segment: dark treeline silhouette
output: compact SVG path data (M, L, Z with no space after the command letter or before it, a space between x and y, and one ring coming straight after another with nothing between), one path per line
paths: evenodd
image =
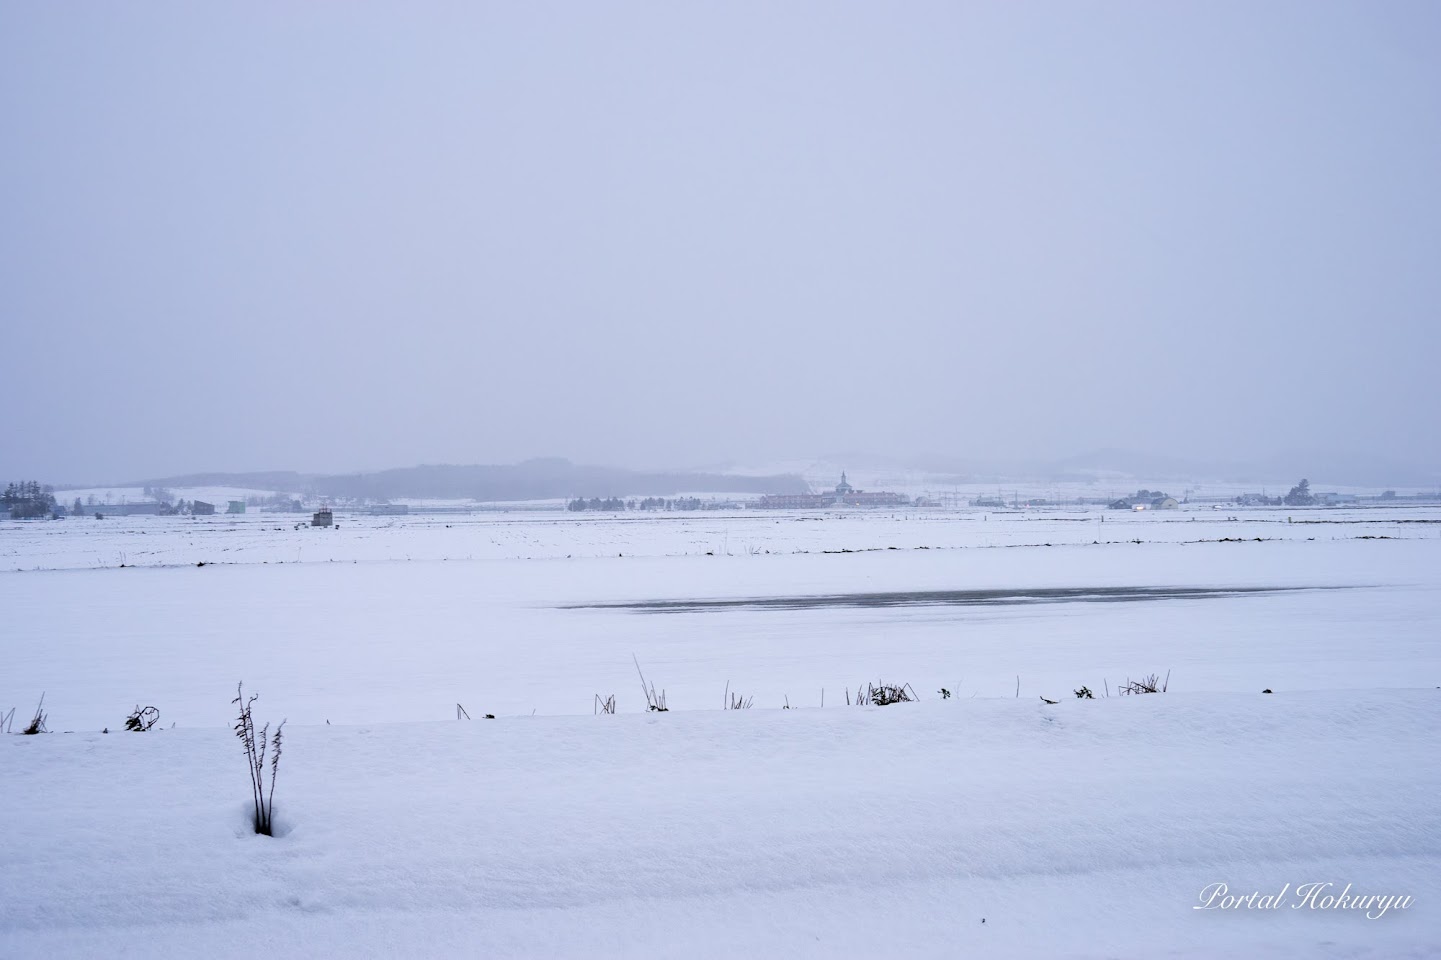
M574 512L587 510L598 511L623 511L628 508L626 503L620 499L612 497L606 499L592 498L588 501L580 497L567 503L567 509Z
M1313 505L1316 501L1315 496L1311 494L1308 480L1303 478L1296 486L1292 487L1284 499L1284 504L1292 506L1306 506Z
M57 508L52 486L42 486L38 481L24 481L19 483L11 482L0 497L0 513L6 514L15 519L30 519L50 516L56 512Z
M614 497L605 499L592 497L588 500L584 498L577 498L567 503L567 509L574 512L590 510L595 511L693 511L705 509L716 509L735 505L717 501L703 501L697 497L669 499L654 497L648 497L641 500L632 499L626 502Z

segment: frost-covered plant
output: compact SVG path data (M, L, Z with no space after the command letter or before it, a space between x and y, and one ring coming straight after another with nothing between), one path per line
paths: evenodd
M135 709L127 718L125 722L125 730L135 732L144 732L150 730L159 720L159 710L151 705L141 708L138 704Z
M1076 698L1085 699L1094 699L1093 693L1088 686L1083 686L1080 688L1075 690L1074 693Z
M723 709L733 710L746 709L750 709L753 704L753 697L743 697L738 694L730 692L727 681L723 702Z
M48 715L43 710L44 695L43 691L35 713L29 724L22 730L22 734L29 735L35 735L47 731L45 724Z
M633 655L641 681L649 712L668 712L665 693L663 689L657 694L653 683L648 685L641 670L637 658Z
M1128 679L1126 683L1118 688L1121 695L1129 695L1166 692L1169 682L1170 670L1163 681L1158 674L1152 674L1137 680Z
M594 697L594 714L601 714L612 715L616 713L616 699L614 693L605 698L601 698L597 693Z
M882 706L902 702L907 702L919 700L913 689L908 683L900 684L888 684L884 683L872 684L868 683L865 690L858 688L855 703L859 705L873 705Z
M257 732L250 707L259 695L244 698L242 684L237 684L237 697L231 703L238 705L238 716L234 731L244 746L252 788L254 829L257 834L273 836L273 797L281 750L284 719L277 727L273 735L269 734L268 722ZM271 752L268 779L265 770L267 747Z

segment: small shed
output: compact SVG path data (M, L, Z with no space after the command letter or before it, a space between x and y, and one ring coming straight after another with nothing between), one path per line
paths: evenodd
M216 510L215 505L204 501L195 500L191 502L191 514L197 516L206 516L215 514Z
M246 511L246 503L242 500L229 500L228 505L227 514L244 514Z
M311 523L312 527L329 527L333 525L333 515L332 510L328 507L325 507L313 514Z

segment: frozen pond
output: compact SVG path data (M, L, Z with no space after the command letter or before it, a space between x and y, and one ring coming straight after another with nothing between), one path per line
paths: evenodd
M1083 603L1213 599L1273 593L1281 591L1336 588L1272 587L1196 588L1176 587L1060 587L1056 588L907 591L778 597L764 597L709 600L666 600L580 605L572 609L616 609L647 613L663 613L774 609L795 610L844 607L1000 606L1051 603Z

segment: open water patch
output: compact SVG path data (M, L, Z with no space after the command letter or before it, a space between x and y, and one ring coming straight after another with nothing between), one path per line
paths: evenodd
M1012 588L876 592L735 598L650 600L566 605L562 609L610 609L641 613L685 613L748 610L805 610L829 608L873 608L951 606L955 607L1024 605L1056 603L1112 603L1169 600L1199 600L1268 595L1313 590L1346 589L1341 587L1299 586L1277 587L1169 587L1080 587Z

